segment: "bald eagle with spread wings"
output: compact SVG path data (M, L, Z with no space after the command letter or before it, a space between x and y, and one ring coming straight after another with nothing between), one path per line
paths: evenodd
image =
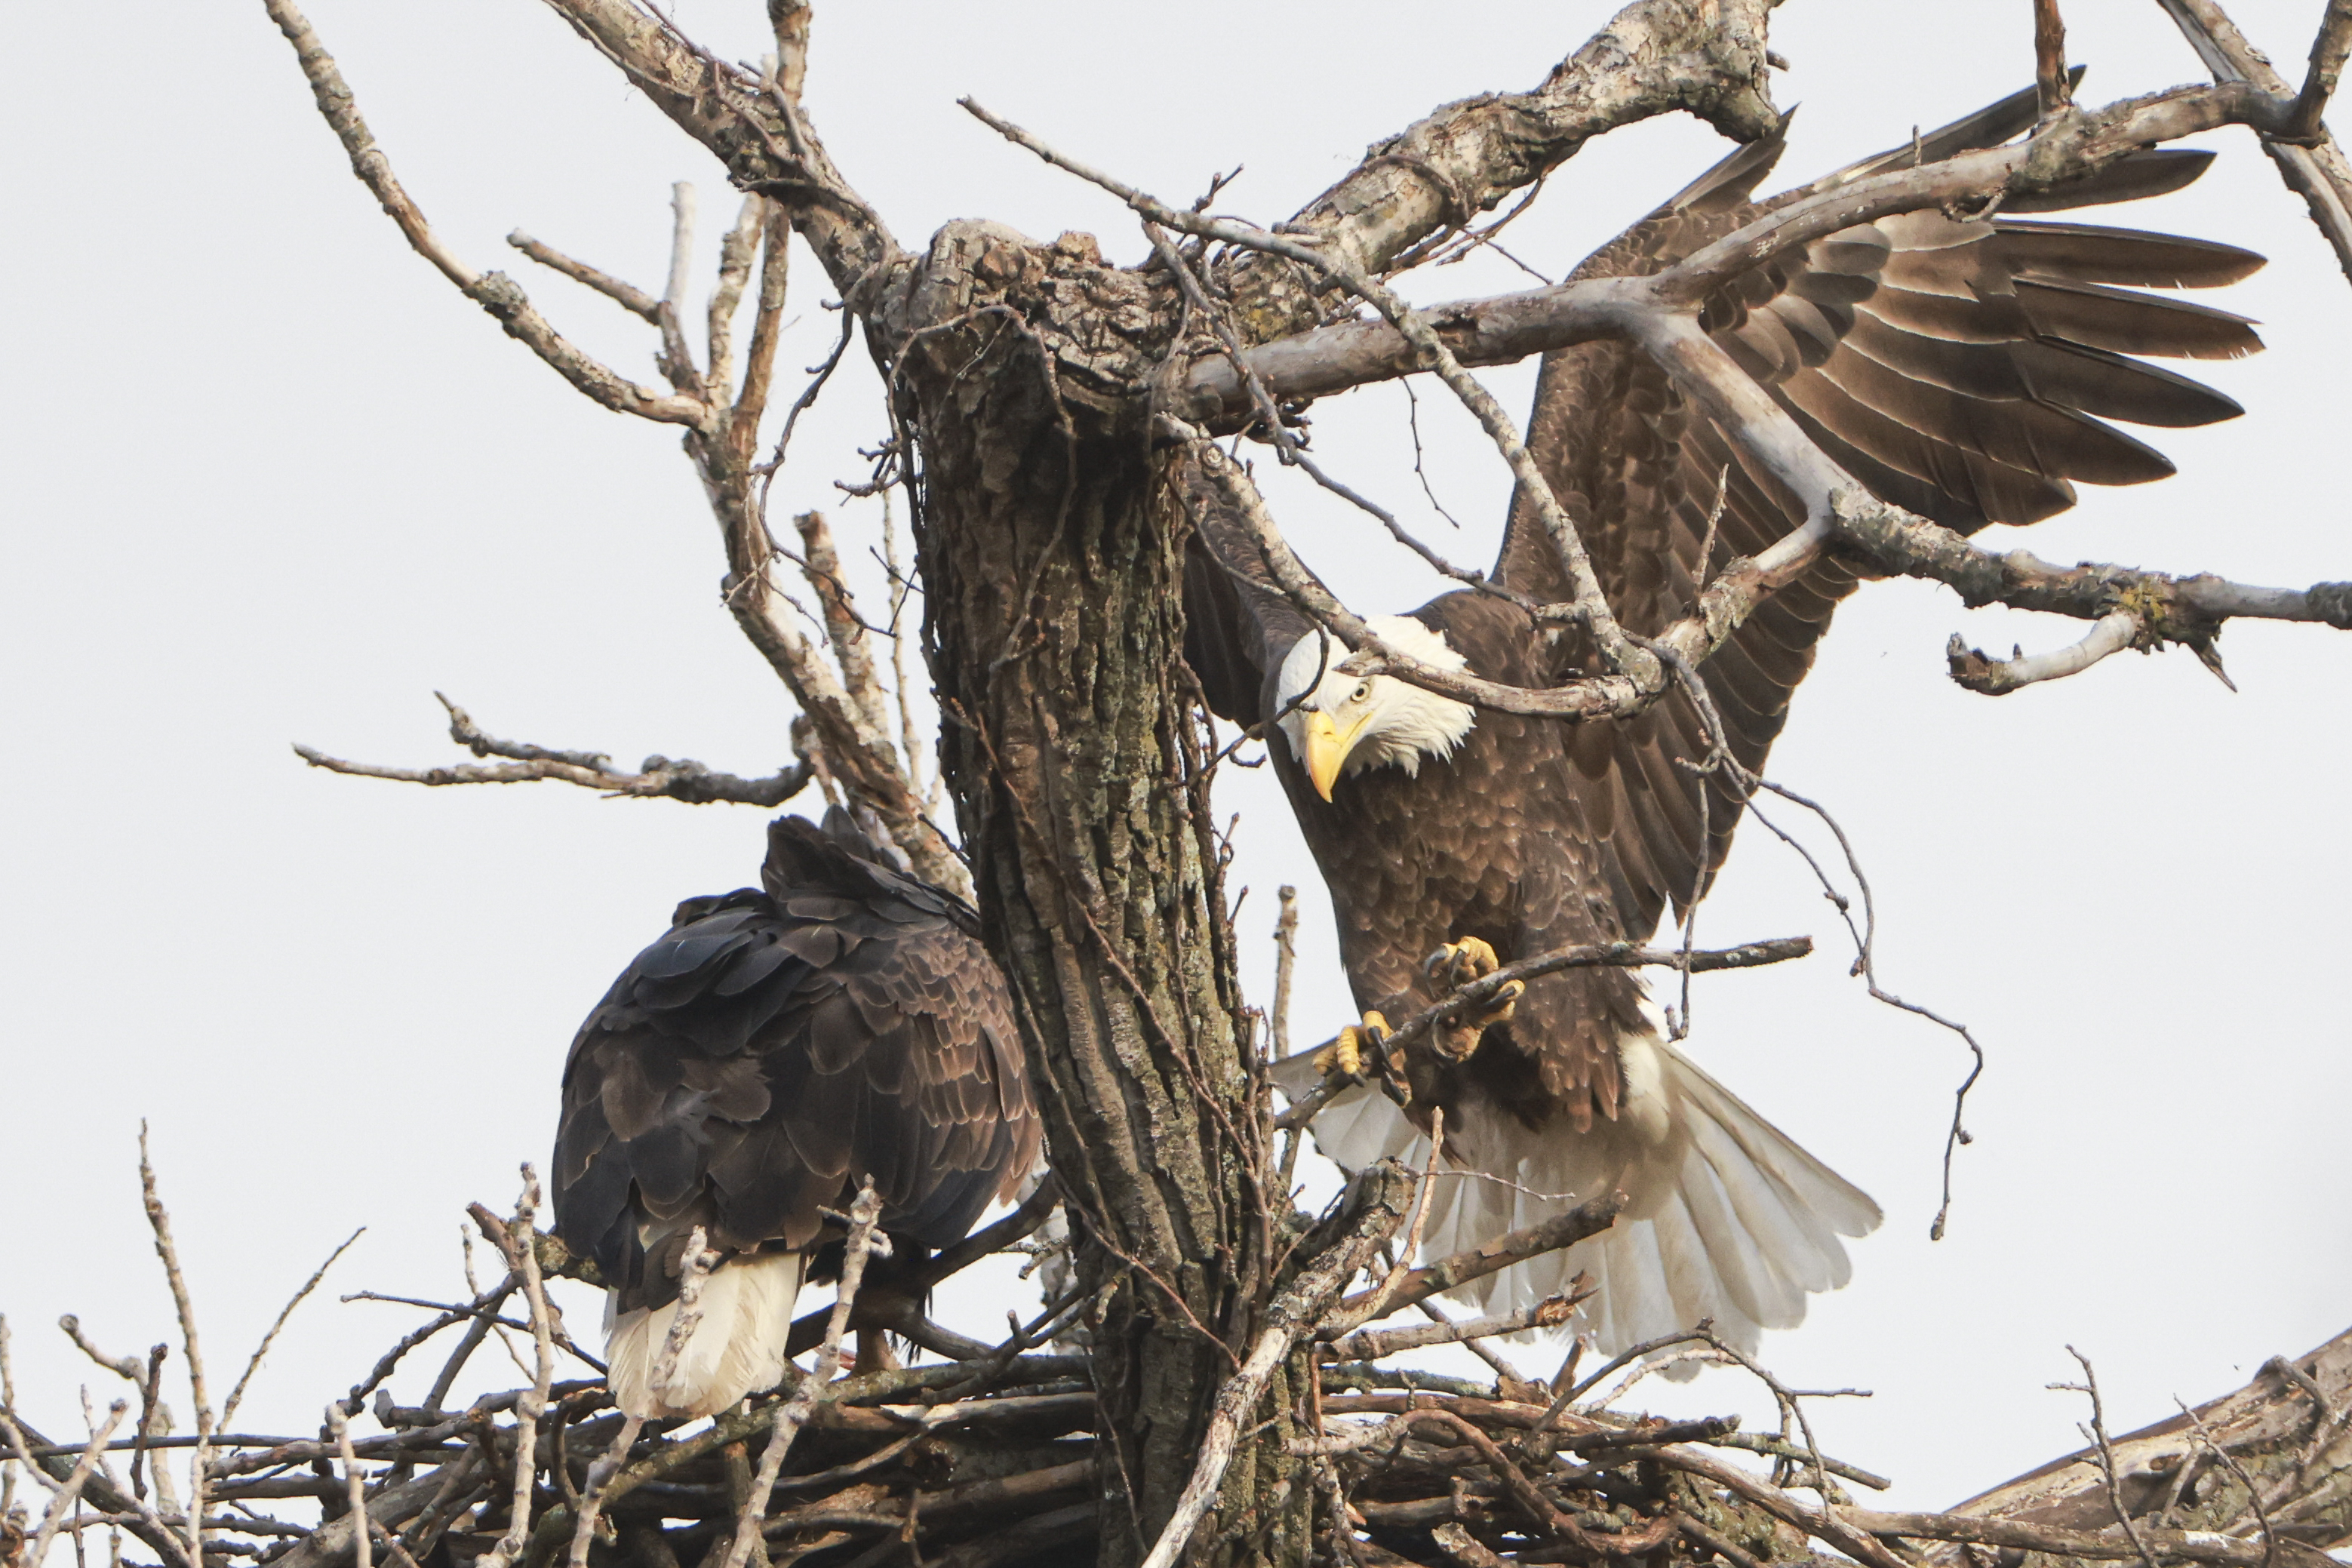
M772 823L761 887L681 902L667 932L635 958L582 1026L568 1057L553 1167L556 1232L573 1251L593 1258L607 1283L608 1385L623 1412L650 1418L708 1415L782 1380L796 1296L828 1246L844 1238L839 1217L870 1177L883 1204L879 1224L900 1260L960 1241L992 1200L1009 1197L1037 1164L1041 1135L1004 980L980 942L976 915L957 898L887 866L874 847L836 810L823 829L791 816ZM668 1369L661 1355L678 1310L683 1258L697 1226L719 1258L700 1289L700 1318Z
M1370 1032L1428 1008L1464 977L1566 946L1649 937L1665 910L1700 899L1727 854L1744 799L1729 771L1694 772L1710 750L1699 710L1680 689L1631 720L1569 723L1475 709L1391 677L1347 672L1348 651L1283 597L1245 530L1196 486L1186 649L1214 711L1257 726L1329 889L1349 980ZM2242 412L2227 396L2136 357L2229 358L2261 346L2244 318L2144 290L2228 284L2263 264L2252 252L2189 238L2016 216L2160 194L2197 178L2210 153L2153 149L2050 195L1979 218L1918 211L1844 230L1733 279L1705 304L1701 324L1830 457L1883 498L1961 531L2041 521L2074 503L2073 483L2139 484L2172 472L2164 457L2107 422L2196 426ZM1493 1311L1534 1303L1585 1270L1597 1287L1578 1324L1611 1352L1708 1319L1737 1345L1801 1321L1808 1295L1845 1283L1847 1239L1878 1225L1877 1205L1709 1077L1663 1037L1633 971L1581 967L1536 978L1464 1026L1429 1036L1402 1052L1407 1109L1362 1086L1336 1098L1312 1125L1324 1151L1352 1169L1387 1153L1425 1160L1433 1110L1444 1110L1446 1163L1463 1174L1438 1186L1424 1253L1465 1247L1615 1187L1629 1194L1625 1215L1604 1235L1471 1283L1463 1295ZM1652 636L1688 611L1702 583L1731 559L1758 553L1805 520L1797 501L1634 346L1601 341L1549 353L1542 366L1528 444L1581 534L1612 607L1631 633ZM1517 499L1492 579L1520 601L1465 589L1370 626L1384 640L1428 663L1528 688L1557 684L1603 668L1584 635L1540 629L1520 605L1572 597L1550 542L1524 494ZM1741 149L1583 264L1577 279L1654 273L1780 204L1885 167L2007 140L2033 121L2029 91L1905 147L1766 203L1751 194L1782 151L1780 136ZM1832 616L1864 568L1832 556L1768 599L1700 670L1738 763L1760 768ZM1294 1098L1320 1079L1323 1062L1302 1055L1276 1069Z

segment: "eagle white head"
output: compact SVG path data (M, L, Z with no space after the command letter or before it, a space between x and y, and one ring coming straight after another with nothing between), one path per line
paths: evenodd
M1386 675L1365 676L1340 671L1350 652L1335 637L1319 629L1298 641L1285 658L1276 683L1278 722L1318 793L1328 802L1339 776L1393 763L1416 777L1423 755L1445 758L1459 745L1476 721L1475 708ZM1465 668L1466 660L1436 632L1410 616L1379 616L1365 623L1384 643L1433 667L1451 670Z

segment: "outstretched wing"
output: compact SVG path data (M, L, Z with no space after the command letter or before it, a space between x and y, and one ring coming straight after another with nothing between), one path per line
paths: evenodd
M1884 498L1960 531L2039 521L2074 504L2073 482L2138 484L2173 472L2164 456L2105 422L2188 426L2234 416L2238 405L2199 384L2126 356L2233 357L2261 347L2243 318L2138 289L2217 286L2247 276L2263 258L2233 247L2131 230L2000 217L1963 222L1927 211L1848 229L1735 279L1706 305L1702 322L1828 455ZM1606 595L1629 630L1652 635L1687 611L1706 569L1762 550L1802 521L1801 509L1711 421L1687 406L1648 357L1622 343L1595 342L1546 356L1528 443L1583 536ZM1698 713L1679 691L1633 720L1577 725L1565 733L1578 789L1630 935L1647 935L1665 908L1698 897L1727 853L1741 805L1722 773L1707 784L1679 763L1706 754ZM1703 668L1740 763L1760 767L1837 604L1856 584L1854 567L1831 559L1769 599ZM1909 145L1761 205L1749 197L1781 150L1778 136L1739 150L1577 270L1580 279L1654 272L1783 203L1913 157ZM2152 195L2197 178L2210 154L2158 149L2032 205L2043 211ZM1525 497L1516 501L1496 574L1513 588L1545 601L1567 597L1563 573ZM2029 91L1920 140L1925 159L2003 141L2032 123ZM1599 668L1580 637L1558 649L1559 679Z
M935 1247L960 1239L992 1197L1009 1193L1034 1164L1041 1137L1003 978L968 927L969 911L941 892L859 858L796 817L772 825L765 889L687 901L669 931L637 955L581 1027L566 1068L553 1182L558 1230L571 1247L593 1256L627 1310L674 1298L677 1257L691 1226L703 1225L712 1246L730 1255L807 1248L869 1175L884 1201L884 1228Z

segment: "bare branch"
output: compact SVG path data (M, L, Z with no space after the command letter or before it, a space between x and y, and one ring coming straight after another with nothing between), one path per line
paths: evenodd
M1591 1293L1589 1285L1571 1294L1555 1295L1523 1310L1487 1317L1385 1330L1359 1330L1330 1341L1328 1347L1334 1356L1369 1362L1408 1350L1559 1326L1566 1322L1578 1304Z
M1450 1521L1431 1530L1432 1537L1445 1553L1463 1568L1507 1568L1507 1561L1479 1542L1460 1523Z
M352 1444L347 1417L340 1401L330 1401L325 1407L325 1418L343 1466L349 1516L357 1521L367 1520L365 1487ZM373 1531L360 1528L353 1532L354 1568L373 1568Z
M2320 584L2306 591L2256 587L2206 575L2187 578L2094 562L2063 572L2023 552L1996 552L1976 546L1957 532L1877 500L1819 451L1790 417L1687 315L1635 305L1628 295L1620 319L1631 336L1808 507L1809 520L1758 555L1731 563L1701 590L1696 608L1651 641L1660 652L1698 663L1728 637L1769 592L1802 574L1832 538L1843 538L1894 572L1946 583L1971 605L2000 604L2095 620L2128 603L2158 639L2206 643L2221 620L2238 617L2310 621L2352 630L2352 584ZM1624 676L1601 676L1535 691L1435 668L1388 648L1308 574L1279 535L1245 475L1188 426L1163 415L1161 426L1174 439L1194 438L1197 468L1254 536L1276 585L1349 647L1378 658L1349 661L1351 670L1389 673L1444 695L1505 711L1582 718L1622 716L1641 710L1664 689Z
M14 1528L15 1500L16 1483L16 1448L22 1446L21 1436L11 1423L0 1434L10 1437L10 1447L5 1454L0 1454L0 1529ZM8 1325L5 1314L0 1314L0 1412L13 1416L16 1400ZM37 1478L40 1473L36 1468L33 1472Z
M1298 921L1297 887L1286 884L1279 886L1277 892L1279 912L1276 930L1276 966L1271 1019L1271 1041L1276 1060L1289 1056L1289 1014L1296 961L1295 938Z
M592 1465L584 1485L567 1558L569 1568L586 1568L593 1542L596 1538L605 1490L628 1457L644 1426L644 1417L633 1413L625 1414L622 1426L604 1453Z
M2352 53L2352 0L2332 0L2310 50L2308 72L2295 105L2294 121L2284 141L2318 141L2327 136L2321 119L2336 88L2348 53Z
M1643 314L1689 310L1736 276L1838 231L1894 214L1942 206L1979 210L2000 197L2039 195L2092 173L2147 145L2227 125L2284 126L2294 104L2282 84L2269 92L2240 80L2203 89L2178 89L2061 116L2020 143L1968 152L1937 163L1896 169L1839 184L1774 209L1662 271L1643 277L1583 279L1547 289L1430 307L1420 313L1452 353L1466 366L1501 363L1599 338L1641 338ZM1404 336L1390 322L1357 321L1324 326L1250 349L1245 361L1276 396L1287 400L1317 396L1428 368ZM1224 428L1250 413L1249 392L1240 373L1220 354L1199 359L1186 371L1181 395L1166 405L1171 413ZM1181 226L1234 243L1270 248L1309 267L1322 264L1313 247L1244 225L1187 216ZM2203 0L2163 0L2168 5L2201 4Z
M1969 647L1956 632L1946 649L1953 680L1967 689L1987 695L2002 695L2028 685L2074 675L2141 640L2142 629L2137 613L2126 608L2114 611L2095 621L2091 631L2077 643L2050 653L1996 659Z
M2037 101L2040 119L2046 121L2072 108L2071 86L2064 50L2065 30L2057 0L2033 0Z
M1573 968L1607 967L1664 967L1686 973L1704 973L1765 966L1803 958L1814 950L1810 935L1760 941L1717 950L1662 949L1624 942L1575 945L1539 954L1500 968L1450 993L1444 1000L1392 1029L1387 1042L1391 1049L1414 1041L1432 1029L1441 1027L1479 1009L1515 983Z
M635 286L552 248L519 229L509 232L507 242L537 262L604 295L657 327L659 300Z
M560 335L530 304L520 287L502 272L478 273L457 258L437 237L394 175L388 160L375 142L337 65L293 0L264 0L267 10L293 47L322 114L348 151L355 174L367 185L415 249L580 391L610 408L659 422L699 426L709 411L697 399L659 394L632 382L590 357Z
M1964 1514L1892 1512L1840 1507L1832 1510L1840 1521L1869 1535L1958 1542L2025 1552L2040 1552L2092 1562L2118 1561L2140 1557L2140 1550L2130 1540L2006 1519L1983 1519ZM2147 1548L2165 1558L2238 1568L2265 1568L2269 1556L2263 1545L2206 1531L2181 1531L2143 1529ZM1800 1504L1797 1510L1809 1520L1816 1516Z
M2339 145L2315 124L2310 129L2322 139L2307 147L2273 137L2262 142L2287 186L2305 200L2312 220L2334 250L2348 279L2352 279L2352 171ZM2215 0L2158 0L2218 81L2245 81L2277 95L2289 89L2264 55L2252 47ZM2294 110L2294 127L2300 130L2305 118L2300 95ZM2331 3L2329 20L2321 36L2326 39L2333 31L2337 8Z
M1571 1246L1609 1228L1627 1201L1623 1193L1614 1193L1596 1197L1536 1225L1517 1230L1409 1272L1389 1295L1388 1309L1392 1311L1527 1259ZM1341 1302L1341 1310L1354 1310L1371 1298L1368 1290Z
M1683 1446L1670 1446L1654 1451L1661 1463L1699 1477L1764 1510L1782 1521L1828 1542L1848 1554L1876 1568L1906 1568L1900 1559L1876 1539L1853 1524L1832 1505L1811 1506L1745 1471Z
M805 16L797 22L799 47L784 46L780 81L783 99L762 101L763 83L697 47L665 19L622 0L547 0L552 9L625 74L653 104L722 161L739 187L764 194L784 205L843 296L862 301L883 285L885 269L908 261L878 215L854 192L826 154L797 102L799 79L805 67Z
M758 443L758 430L769 399L776 350L781 339L789 274L789 244L792 232L788 215L772 202L766 204L760 283L754 310L754 322L743 374L742 387L730 418L730 436L735 463L748 468Z
M802 100L806 71L812 15L810 0L769 0L770 17L778 49L774 88L786 100L796 105Z
M1443 1107L1431 1107L1428 1132L1429 1156L1417 1182L1402 1243L1394 1248L1394 1261L1378 1284L1334 1313L1328 1314L1316 1329L1318 1336L1343 1337L1390 1310L1389 1303L1404 1287L1412 1273L1411 1263L1420 1251L1436 1179L1440 1176L1444 1151L1444 1112Z
M772 548L744 574L731 575L727 593L728 603L746 634L784 679L824 741L824 752L836 777L855 790L859 799L875 810L894 841L908 854L919 877L963 896L970 890L969 876L939 830L929 821L921 800L908 781L887 731L877 731L793 621L791 603L778 579L777 556Z
M730 402L733 373L732 326L762 234L767 207L766 199L754 195L745 198L736 223L723 240L718 282L709 304L707 314L707 379L714 402Z
M877 733L887 734L892 724L887 698L882 688L872 655L866 624L857 612L854 597L841 570L839 558L827 521L823 512L812 510L800 515L793 521L804 544L801 570L818 597L829 642L849 693L866 723Z
M1535 92L1485 94L1447 106L1376 146L1358 167L1301 211L1287 227L1322 237L1334 260L1373 277L1388 272L1419 242L1448 227L1458 228L1558 166L1598 134L1663 113L1685 110L1736 141L1753 141L1778 127L1767 72L1766 5L1755 0L1636 0L1553 69ZM1241 312L1261 340L1317 324L1322 312L1312 290L1279 262L1257 256L1235 266L1231 284Z
M663 298L657 308L656 321L664 346L660 358L665 374L680 393L695 398L706 410L725 400L709 395L709 385L695 363L685 336L682 314L691 264L698 210L695 188L689 182L676 182L672 190L673 219L671 254Z
M766 778L748 779L712 770L694 760L649 756L635 773L615 768L605 754L554 750L505 740L484 733L463 709L439 692L435 694L450 714L450 737L478 756L512 759L509 763L488 765L458 764L423 769L408 769L341 760L298 742L292 749L309 764L335 773L436 786L476 784L505 784L554 780L600 791L612 797L675 799L696 805L720 802L775 808L799 794L814 774L807 759Z

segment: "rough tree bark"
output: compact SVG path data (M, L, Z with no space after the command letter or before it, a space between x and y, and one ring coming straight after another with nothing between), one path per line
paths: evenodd
M1166 347L1165 318L1146 279L1103 268L1082 236L1041 247L994 226L970 223L942 232L927 256L907 348L897 363L903 417L921 455L919 553L943 722L942 766L958 807L984 917L1047 1069L1050 1142L1076 1220L1096 1245L1081 1251L1081 1283L1097 1292L1095 1383L1103 1405L1106 1546L1139 1557L1188 1477L1213 1391L1248 1336L1273 1247L1252 1174L1263 1166L1201 766L1205 752L1181 675L1181 537L1154 504L1153 465L1132 399L1103 400L1066 367L1090 351L1134 362ZM1293 1556L1305 1524L1305 1492L1265 1519L1270 1558ZM1246 1465L1230 1479L1233 1506L1266 1513L1273 1500ZM1252 1447L1278 1453L1279 1429Z

